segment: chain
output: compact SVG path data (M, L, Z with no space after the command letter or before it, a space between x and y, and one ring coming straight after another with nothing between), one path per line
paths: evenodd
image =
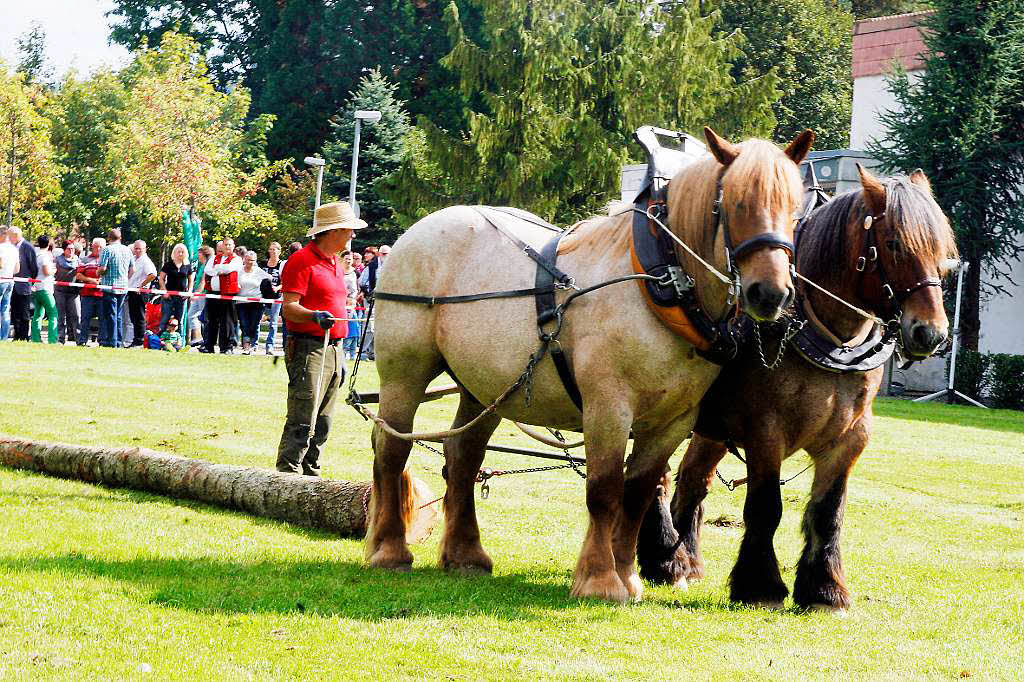
M725 479L716 467L715 472L716 476L725 486L730 492L749 482L747 477L736 479ZM804 473L814 465L813 459L809 464L791 477L779 480L779 485L784 486Z
M806 323L806 321L797 322L791 318L787 323L787 327L780 340L777 354L773 362L769 363L766 359L762 343L761 332L761 323L754 323L754 330L758 353L763 366L769 370L773 370L777 368L782 360L788 343L803 327Z

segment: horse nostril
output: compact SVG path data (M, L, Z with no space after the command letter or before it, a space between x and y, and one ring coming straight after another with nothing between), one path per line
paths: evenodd
M787 291L785 301L783 302L782 307L788 307L794 302L795 298L795 288L791 286L787 288Z
M762 285L758 282L756 282L747 289L746 295L747 301L752 307L760 307L762 300Z
M929 324L919 323L914 326L912 330L912 338L915 344L918 348L931 350L937 347L944 339L944 335L934 326Z

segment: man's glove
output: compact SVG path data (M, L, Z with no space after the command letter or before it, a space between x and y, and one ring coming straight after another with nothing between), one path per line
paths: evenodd
M325 331L330 329L334 326L335 322L332 315L328 312L324 311L314 311L312 314L312 321L319 325Z

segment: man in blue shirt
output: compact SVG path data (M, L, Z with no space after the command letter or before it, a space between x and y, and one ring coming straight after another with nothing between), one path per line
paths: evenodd
M133 260L132 252L121 243L121 233L119 229L113 228L107 232L107 245L101 253L98 271L101 276L101 285L123 288L127 286ZM101 345L117 348L122 346L123 312L124 302L127 294L123 291L104 290L101 312Z

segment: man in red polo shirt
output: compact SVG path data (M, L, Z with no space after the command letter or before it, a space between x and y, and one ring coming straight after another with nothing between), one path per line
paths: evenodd
M285 361L289 382L286 420L280 442L276 467L280 471L319 476L319 456L329 434L335 398L344 376L344 355L341 344L347 333L346 310L347 295L342 261L338 254L347 247L355 230L366 227L367 223L357 218L347 202L334 202L317 208L313 228L306 234L313 240L289 258L281 274L282 310L288 334L285 350ZM311 419L315 409L315 428L311 430ZM324 334L330 335L325 349Z

